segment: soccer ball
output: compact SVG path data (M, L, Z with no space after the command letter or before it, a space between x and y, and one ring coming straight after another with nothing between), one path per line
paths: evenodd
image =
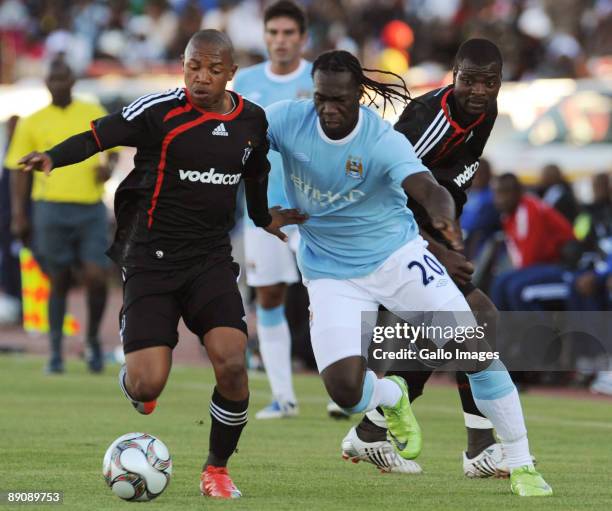
M137 432L126 434L118 438L110 445L105 454L103 462L103 473L106 483L116 495L125 500L134 501L149 501L159 496L169 484L172 471L172 461L166 445L154 436L144 433Z

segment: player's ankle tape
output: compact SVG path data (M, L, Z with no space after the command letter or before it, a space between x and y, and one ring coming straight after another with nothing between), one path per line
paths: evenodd
M282 304L277 307L269 309L264 308L257 304L256 310L257 316L257 320L260 325L264 327L273 327L279 325L285 321L285 308L283 304Z

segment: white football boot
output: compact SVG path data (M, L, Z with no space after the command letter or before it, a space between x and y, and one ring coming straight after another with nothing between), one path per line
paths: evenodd
M360 439L357 435L355 427L352 427L342 441L341 447L343 459L356 463L363 461L374 464L383 473L391 473L418 474L422 473L422 469L418 463L400 457L389 441L365 442Z
M280 402L275 400L264 408L256 413L255 418L260 420L288 418L297 416L299 412L298 404L287 402Z

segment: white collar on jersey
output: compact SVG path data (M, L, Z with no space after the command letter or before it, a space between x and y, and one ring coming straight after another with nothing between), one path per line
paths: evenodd
M293 80L303 73L307 65L307 60L301 59L297 69L290 73L282 75L276 74L271 71L271 62L267 61L264 66L264 70L266 77L270 80L274 82L281 83L288 82Z
M342 139L332 139L327 136L321 127L320 120L317 115L317 129L320 136L324 141L330 144L335 145L343 145L349 142L354 139L357 135L361 127L363 115L361 106L359 110L359 115L357 123L352 131Z
M231 100L232 106L230 110L224 114L221 114L226 116L232 113L237 107L237 106L232 93L230 91L229 94Z

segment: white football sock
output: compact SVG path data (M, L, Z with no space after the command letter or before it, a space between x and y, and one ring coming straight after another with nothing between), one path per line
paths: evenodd
M501 441L510 470L526 465L532 465L532 461L527 438L527 432L518 393L505 367L501 362L495 361L488 369L468 375L476 405L479 409L493 424Z
M257 306L257 330L259 341L259 349L274 398L278 401L296 403L296 398L292 382L291 357L291 338L288 324L285 317L284 307L282 305L273 309L264 309Z
M371 401L368 406L368 410L372 410L379 406L394 406L398 403L402 396L402 390L397 383L391 380L384 378L376 380L374 394Z

